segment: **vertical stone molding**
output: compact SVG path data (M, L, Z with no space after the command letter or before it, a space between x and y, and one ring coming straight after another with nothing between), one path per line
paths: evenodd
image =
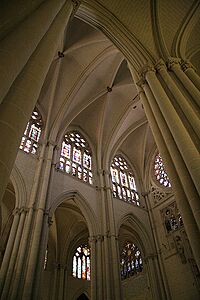
M26 65L25 66L20 74L14 82L8 93L4 99L1 106L0 119L0 137L1 141L0 154L0 179L2 183L0 191L0 198L2 198L16 156L21 137L27 123L38 98L42 86L48 70L51 64L57 48L58 44L73 10L73 6L70 0L68 0L58 14L47 32L41 41ZM7 152L10 154L8 158Z
M200 176L200 158L198 150L194 144L189 134L185 129L185 127L181 119L172 104L167 94L164 90L156 76L155 71L150 68L145 66L142 71L142 75L146 80L155 98L157 104L159 108L160 112L164 118L176 144L178 149L179 150L189 172L195 187L200 195L200 184L199 180Z
M181 68L181 60L176 58L170 57L167 63L169 70L173 71L182 84L183 86L189 93L192 97L198 107L200 107L200 92L193 83L183 71Z
M188 120L192 128L196 134L199 139L200 135L200 124L198 116L193 108L180 90L175 83L168 73L166 65L163 60L160 60L156 63L155 67L158 72L161 76L164 82L176 100L176 101ZM187 127L184 128L187 130Z
M25 66L30 57L36 49L38 45L45 35L62 6L65 1L61 0L53 1L55 0L50 0L48 1L44 1L40 7L33 11L31 15L17 25L14 30L9 33L4 39L0 41L0 80L1 84L0 93L0 104L17 76ZM27 42L20 42L25 40ZM15 46L13 49L13 44Z
M181 66L183 71L189 78L193 83L200 92L200 78L198 74L196 73L196 69L194 67L190 62L186 60L181 63Z
M172 182L178 205L179 209L184 220L184 223L189 237L190 235L190 242L197 262L200 268L200 259L199 230L190 206L189 202L192 199L188 199L183 188L181 181L184 177L184 174L177 174L178 170L182 170L182 165L183 163L180 159L180 154L164 118L161 112L153 94L150 89L147 82L144 78L144 75L139 81L133 70L132 73L133 77L137 83L138 89L139 94L143 104L150 125L157 145L160 152L164 160L169 175ZM197 192L194 197L198 197Z
M19 211L17 208L14 212L14 217L10 233L6 248L3 259L0 272L0 294L1 294L5 280L6 273L8 269L9 263L10 261L13 248L13 246L15 239L19 223L20 218Z

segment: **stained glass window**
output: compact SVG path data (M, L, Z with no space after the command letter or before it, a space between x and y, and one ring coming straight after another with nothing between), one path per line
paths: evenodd
M75 131L72 131L65 134L62 144L62 148L61 151L59 168L63 171L76 177L81 180L90 184L93 184L92 163L92 157L90 148L87 142L86 141L79 132Z
M35 108L27 125L23 136L21 142L20 146L19 148L25 152L28 153L36 154L38 149L38 143L40 138L42 127L42 119L40 114L38 110Z
M86 280L90 280L90 249L87 244L82 244L77 248L75 253L73 257L73 262L72 273L73 277L75 277Z
M139 206L140 205L138 192L137 191L134 177L132 171L130 167L126 161L121 155L118 155L114 157L114 158L111 165L111 175L113 187L113 196L134 204Z
M163 161L159 153L158 153L155 158L154 163L154 172L156 179L160 184L165 186L166 187L171 187L171 184L167 173L165 169Z
M121 252L120 258L120 262L121 278L122 280L133 276L143 271L143 264L140 250L138 248L136 245L128 241L124 244L124 246Z

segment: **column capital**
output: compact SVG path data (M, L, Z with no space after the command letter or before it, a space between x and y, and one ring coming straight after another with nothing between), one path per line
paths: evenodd
M98 241L102 242L104 238L104 236L99 234L99 235L96 236L97 241Z
M146 81L142 76L139 80L139 81L136 82L137 87L138 86L143 90L143 86L145 85ZM139 94L143 91L138 91L140 92L137 94Z
M156 72L156 71L153 65L149 63L145 65L140 69L139 74L144 80L145 78L147 73L150 72Z
M196 71L196 69L192 64L190 61L186 60L182 62L181 65L182 69L184 72L188 69L194 69L192 70Z
M12 212L13 215L16 215L20 213L20 209L19 208L15 208Z
M180 68L181 60L180 58L170 57L169 56L167 63L168 70L169 69L171 69L175 66L179 66Z
M161 70L167 70L167 68L166 64L163 59L162 59L158 60L158 61L155 65L156 70L160 71Z
M81 3L81 0L71 0L73 5L73 9L74 13L76 12Z
M97 240L96 236L90 236L88 239L89 243L95 243Z

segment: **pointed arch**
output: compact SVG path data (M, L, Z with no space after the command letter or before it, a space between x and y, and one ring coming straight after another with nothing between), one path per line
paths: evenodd
M81 195L79 191L71 190L72 191L68 191L64 192L57 197L54 201L52 205L49 210L50 216L52 216L56 209L60 204L66 200L73 200L74 202L80 210L84 217L86 221L88 228L90 236L96 235L99 231L99 226L97 220L97 218L93 210L88 204L87 200Z

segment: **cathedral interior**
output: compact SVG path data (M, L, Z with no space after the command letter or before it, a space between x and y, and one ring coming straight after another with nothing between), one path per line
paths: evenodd
M1 0L0 8L0 190L0 300L155 300L200 300L200 76L200 0L37 0L31 1Z

